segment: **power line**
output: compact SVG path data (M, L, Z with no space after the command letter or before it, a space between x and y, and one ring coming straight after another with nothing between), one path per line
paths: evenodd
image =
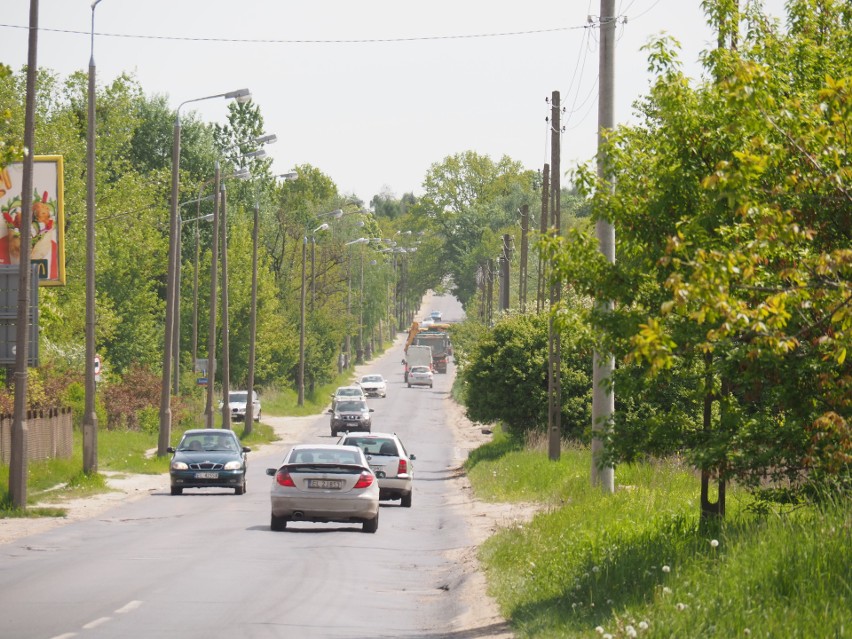
M580 26L558 27L520 31L494 32L490 33L423 36L357 39L277 39L223 38L179 36L160 36L154 35L93 32L98 36L103 37L176 41L261 44L350 44L395 43L465 39L477 39L521 36L563 32L582 29L595 28L593 24ZM90 36L90 32L64 29L39 28L44 32L60 33ZM28 26L4 24L0 24L0 28L28 29Z

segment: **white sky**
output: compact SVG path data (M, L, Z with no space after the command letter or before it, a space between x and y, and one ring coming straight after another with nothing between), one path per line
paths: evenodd
M534 170L550 159L546 98L558 89L565 107L562 170L592 158L596 148L598 31L586 21L600 12L600 0L434 0L416 3L409 0L133 0L102 0L95 11L94 52L100 86L124 71L135 73L146 94L166 94L173 108L183 101L247 87L260 107L267 133L277 133L278 143L266 147L279 174L296 164L311 163L331 177L343 194L354 194L366 201L385 189L399 197L406 192L422 193L422 181L430 165L467 149L499 159L504 154ZM628 20L617 27L615 74L616 123L630 122L633 101L648 91L647 57L639 48L663 30L682 42L681 59L688 74L698 75L697 55L714 41L697 0L616 0L616 13ZM40 0L38 65L63 74L87 69L90 55L91 0ZM30 0L3 0L0 15L0 60L18 71L26 62ZM206 122L223 121L227 112L224 99L190 105ZM765 0L773 16L783 16L783 0ZM486 37L458 37L520 32L532 33Z

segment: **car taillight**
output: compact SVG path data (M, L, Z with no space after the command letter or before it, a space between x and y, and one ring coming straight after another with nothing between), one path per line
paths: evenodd
M400 459L399 461L397 473L398 475L407 474L407 461L403 459Z
M364 488L368 487L373 484L374 478L373 474L366 471L363 471L360 476L353 488Z
M292 479L289 473L285 471L279 471L276 475L276 480L279 485L287 487L295 487L295 484Z

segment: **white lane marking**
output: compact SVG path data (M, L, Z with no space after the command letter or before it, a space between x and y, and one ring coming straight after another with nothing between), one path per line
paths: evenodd
M111 620L111 617L101 617L90 622L82 626L84 630L85 629L92 629L105 623Z
M76 634L78 633L66 633L64 634L55 636L50 639L70 639L78 635Z
M114 611L117 614L122 614L130 612L140 607L144 602L137 600L133 600L128 603L124 606Z

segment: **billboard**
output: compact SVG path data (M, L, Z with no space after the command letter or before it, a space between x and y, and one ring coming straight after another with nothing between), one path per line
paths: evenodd
M32 199L31 252L31 264L38 267L38 280L40 285L65 285L64 232L64 169L62 156L33 156L33 193L29 194ZM18 265L20 257L20 232L22 197L23 162L11 164L0 169L0 237L0 265Z

